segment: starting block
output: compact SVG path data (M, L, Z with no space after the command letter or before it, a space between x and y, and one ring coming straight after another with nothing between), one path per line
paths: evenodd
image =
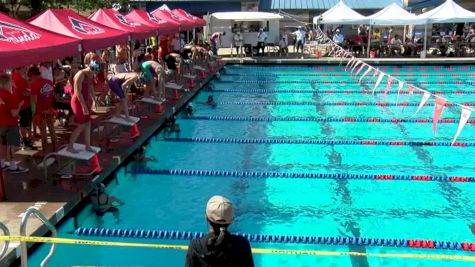
M188 80L188 87L191 91L192 90L194 89L196 85L195 80L197 76L196 75L186 74L182 76L184 77L184 78Z
M194 66L193 69L197 71L198 71L200 79L203 80L206 78L206 72L205 68L204 68L200 66Z
M153 105L155 106L155 111L159 113L163 112L164 111L164 107L163 103L167 100L165 99L159 99L148 97L144 97L137 100L135 101L137 101Z
M58 156L69 158L77 160L91 160L95 155L101 151L101 148L92 146L91 148L95 151L95 153L87 151L85 151L85 145L76 143L73 146L74 150L75 149L80 151L77 153L73 153L68 151L66 147L57 152Z
M125 119L125 116L123 115L119 116L113 116L107 120L107 122L124 126L129 126L129 127L134 125L140 121L140 118L136 117L130 116L130 120Z
M165 88L174 90L173 91L173 95L172 98L173 100L177 100L179 99L179 95L178 90L183 90L183 86L179 85L175 83L171 83L169 82L165 84Z

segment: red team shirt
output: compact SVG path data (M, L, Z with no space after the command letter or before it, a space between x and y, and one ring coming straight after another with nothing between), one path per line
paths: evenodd
M53 109L54 100L55 96L55 92L54 87L52 82L48 80L42 78L38 78L38 79L32 82L30 88L31 86L31 94L37 96L36 110L36 114L39 114L45 111Z
M8 91L4 89L0 89L0 127L11 126L18 126L18 117L16 117L12 116L11 111L11 110L16 109L18 109L20 100L16 94L12 94Z
M21 76L21 74L16 71L15 70L12 74L13 88L14 86L13 90L17 95L20 101L23 100L24 102L21 108L22 109L26 109L31 107L31 97L28 91L28 83L26 79Z

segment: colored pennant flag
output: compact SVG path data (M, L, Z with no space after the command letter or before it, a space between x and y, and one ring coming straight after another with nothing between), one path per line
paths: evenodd
M355 79L358 75L363 69L366 65L364 62L355 74Z
M398 83L399 83L397 93L396 102L396 106L398 105L399 95L400 97L400 92L404 86L404 82L399 80Z
M430 97L432 95L429 92L425 91L424 92L424 93L418 107L416 111L411 117L412 117L416 116L421 109L425 104Z
M392 76L388 76L388 79L384 93L385 97L386 97L391 85L392 85L394 78Z
M374 69L372 67L368 65L368 68L363 74L360 78L358 82L359 83L361 83L362 79L372 70Z
M461 104L462 109L461 110L461 115L457 131L453 139L452 144L453 145L457 139L465 125L468 121L471 115L472 110L467 107L462 105Z
M436 95L435 107L433 117L433 131L435 136L436 134L437 124L440 117L445 107L445 103L448 101L444 98L438 97Z
M353 62L356 58L354 57L352 57L348 62L344 70L345 70L346 73L348 69L348 68Z
M408 96L406 100L406 104L410 102L409 101L411 97L412 96L415 89L413 86L409 86L408 89ZM404 105L402 111L404 112L405 109L407 105Z
M354 64L351 70L351 73L352 75L358 65L362 64L364 62L360 60L358 60L356 64Z
M380 73L373 89L372 94L374 95L376 89L382 81L385 75L383 72L380 72Z

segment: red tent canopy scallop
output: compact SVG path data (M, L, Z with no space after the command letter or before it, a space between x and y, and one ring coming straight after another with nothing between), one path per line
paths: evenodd
M108 26L112 28L130 33L132 39L137 40L145 39L152 36L157 35L157 29L155 28L127 18L119 12L113 9L100 9L88 17L89 19L98 23Z
M52 60L68 56L78 55L79 51L80 41L75 39L53 33L15 19L10 17L5 14L0 12L0 70L9 69Z
M202 27L206 25L207 24L206 20L203 19L195 16L182 9L178 9L180 8L176 9L173 9L172 12L174 14L177 16L185 19L192 22L195 26L196 27Z
M30 24L62 34L73 38L80 39L83 48L83 52L91 51L102 48L118 44L127 44L129 33L104 26L86 18L69 9L49 9L29 20Z
M174 21L161 18L157 18L153 16L149 13L144 10L133 10L125 16L126 18L143 24L153 28L158 29L158 34L169 34L179 32L179 28L180 24Z
M172 21L180 25L180 31L184 31L193 30L195 27L194 23L190 21L176 15L171 11L170 10L162 9L159 8L149 13L152 15L157 18L164 19L170 21Z

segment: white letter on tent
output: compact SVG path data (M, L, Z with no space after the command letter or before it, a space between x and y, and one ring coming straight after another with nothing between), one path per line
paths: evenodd
M382 81L385 75L383 72L380 72L380 73L377 80L372 92L373 96L374 94L376 89Z
M468 108L462 105L461 104L462 109L461 111L461 115L457 131L452 142L452 146L453 145L460 134L465 125L469 119L471 115L471 110Z
M396 105L397 107L398 103L400 92L404 86L404 82L402 81L397 82L399 83L397 92Z
M368 65L368 68L363 74L360 78L358 82L359 83L361 83L362 79L373 69L372 67Z
M416 111L411 117L414 117L420 110L425 104L430 97L432 95L429 92L425 91L424 92L424 93L420 103Z

